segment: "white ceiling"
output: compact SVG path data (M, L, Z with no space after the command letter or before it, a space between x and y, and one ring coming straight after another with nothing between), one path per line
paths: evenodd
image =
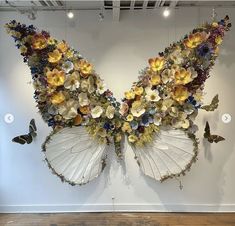
M138 0L124 1L117 0L109 1L104 1L100 0L92 1L88 0L84 1L72 1L50 0L29 1L15 0L0 0L0 11L12 11L27 12L31 10L35 11L52 10L113 10L113 19L118 21L120 16L120 12L123 10L142 10L158 8L165 7L173 7L171 8L178 7L176 8L185 7L235 7L235 1L178 1L174 0L168 1L161 0L153 1L149 0L137 1Z

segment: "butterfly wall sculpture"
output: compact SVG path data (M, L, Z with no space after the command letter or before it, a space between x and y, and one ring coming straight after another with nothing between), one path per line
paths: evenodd
M199 110L203 105L202 100L204 84L214 63L224 36L231 26L227 15L225 18L217 22L207 23L195 29L178 42L172 44L156 57L149 60L149 65L142 72L138 80L126 94L121 103L116 100L110 90L106 89L103 81L94 70L92 65L75 50L69 47L65 41L59 41L50 36L47 31L39 31L32 25L28 26L12 21L6 25L6 29L14 39L24 59L31 71L35 91L34 96L39 110L45 122L53 128L53 132L49 135L43 145L43 149L48 166L63 180L73 185L78 184L85 184L100 175L106 164L107 145L113 144L118 157L122 156L121 144L125 135L134 152L138 164L144 174L159 181L178 176L190 169L191 165L196 159L198 148L198 141L195 136L197 129L194 120Z

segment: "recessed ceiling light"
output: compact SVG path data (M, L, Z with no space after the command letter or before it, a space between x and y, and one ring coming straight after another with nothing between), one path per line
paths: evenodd
M67 13L67 17L70 19L74 18L74 13L72 11L68 11Z
M167 8L165 8L163 12L163 15L166 19L170 14L170 10Z

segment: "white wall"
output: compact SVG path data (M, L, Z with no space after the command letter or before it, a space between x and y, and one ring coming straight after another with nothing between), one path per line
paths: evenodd
M40 147L50 130L40 117L35 106L32 86L28 83L30 79L30 71L24 63L11 38L5 33L3 25L10 20L14 19L27 24L32 23L40 28L49 30L53 36L59 39L65 39L75 48L95 64L97 72L105 79L106 83L119 99L123 96L123 92L131 87L131 83L137 80L138 71L146 66L148 58L155 56L173 41L177 40L201 22L210 19L211 9L180 9L168 19L163 19L159 11L149 12L122 13L120 23L111 22L111 14L106 13L104 22L97 22L97 12L80 12L78 19L76 14L74 23L67 21L63 12L49 12L39 13L36 21L30 21L24 16L16 13L0 12L0 130L0 212L93 211L108 211L113 210L122 211L235 211L235 182L234 178L235 166L234 137L235 129L235 119L229 124L224 124L221 120L221 114L228 113L235 117L234 87L235 77L235 42L235 28L226 36L219 59L211 73L212 77L207 81L205 102L209 101L218 92L220 97L220 105L218 110L212 113L200 112L197 119L200 129L198 136L201 141L199 159L187 175L181 178L184 188L180 191L178 180L169 180L161 184L143 176L140 172L131 149L128 145L125 145L125 165L117 163L111 147L108 166L100 177L94 181L82 187L77 186L73 187L60 181L58 177L54 176L43 161L43 154ZM11 142L12 137L27 131L28 123L31 118L35 118L38 128L38 136L33 144L21 146ZM225 136L227 140L216 145L209 145L201 140L206 119L210 121L213 132ZM218 16L223 17L228 13L235 26L235 9L217 9ZM14 114L16 120L11 124L4 123L3 116L8 112Z

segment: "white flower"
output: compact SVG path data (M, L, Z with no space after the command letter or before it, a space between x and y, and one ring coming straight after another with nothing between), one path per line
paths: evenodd
M69 73L72 69L73 71L74 66L72 62L71 61L67 61L62 65L62 69L67 73Z
M115 109L113 106L109 105L106 110L106 117L110 119L112 119L114 117Z
M89 105L89 101L90 102L86 93L83 92L78 95L79 101L80 106L84 106Z
M89 76L88 81L88 91L89 93L93 93L95 91L95 87L94 80L93 76Z
M173 70L167 69L166 69L161 73L161 77L164 84L165 84L172 81L173 79Z
M186 70L188 71L192 74L191 75L192 80L195 79L198 75L194 68L192 67L190 67Z
M65 81L64 86L65 88L70 90L73 91L79 88L80 84L79 79L79 73L77 72L72 73L70 76L69 75Z
M78 102L72 99L69 100L65 102L61 105L60 105L58 109L59 113L60 114L64 117L63 118L67 119L71 119L75 117L76 117L77 113L78 106L79 106Z
M89 84L89 83L87 79L82 79L81 82L81 88L83 92L86 92L88 90Z
M91 110L92 119L93 118L99 118L102 114L104 110L103 109L101 106L97 106L95 107Z
M174 50L170 55L170 59L175 63L173 64L182 64L184 60L184 58L183 57L180 49L178 49Z
M178 115L178 108L174 107L171 107L169 113L169 115L173 117L177 117Z
M158 114L157 113L154 117L153 121L155 125L159 126L160 124L161 126L161 121L162 119L160 115Z
M150 89L152 88L149 87L145 88L146 95L145 96L145 97L147 101L151 101L155 102L161 99L159 95L159 94L158 90L152 90Z
M175 128L182 128L187 129L190 125L190 123L188 119L187 118L187 114L183 112L180 112L179 116L177 117L179 118L174 118L172 121L172 126Z
M106 86L100 78L99 81L98 79L96 83L97 85L97 93L99 94L103 94L106 90Z
M134 101L132 104L131 110L130 110L133 116L135 117L139 117L143 114L145 113L145 109L143 103L140 101Z

